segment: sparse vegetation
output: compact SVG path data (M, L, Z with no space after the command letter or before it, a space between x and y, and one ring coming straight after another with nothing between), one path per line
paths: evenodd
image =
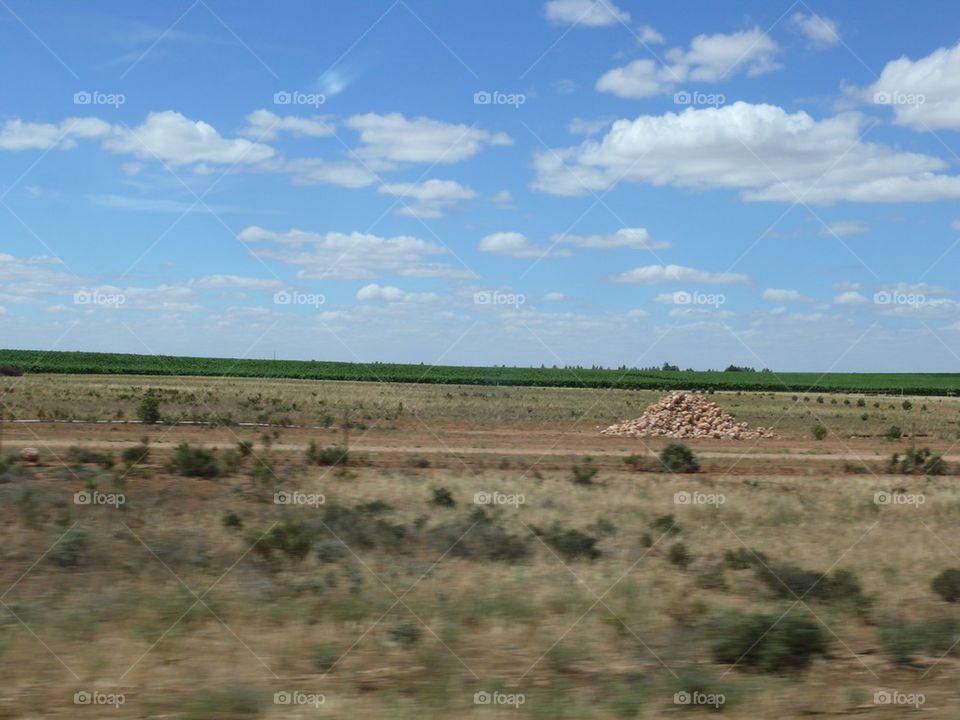
M670 443L661 452L659 456L661 468L664 472L679 473L696 473L700 471L700 467L699 462L692 450L686 445L682 443Z

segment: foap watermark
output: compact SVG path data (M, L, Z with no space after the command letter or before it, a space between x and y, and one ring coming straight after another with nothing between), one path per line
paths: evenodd
M276 105L289 105L318 107L326 103L326 96L321 93L307 93L296 90L292 91L281 90L274 93L272 102Z
M326 700L325 695L318 693L308 693L300 691L279 691L274 694L274 705L281 705L312 706L317 709L324 704Z
M673 304L678 305L705 306L711 306L717 308L726 303L726 298L724 294L718 293L706 293L698 291L677 291L673 293Z
M718 107L726 103L725 95L721 93L706 93L698 91L678 91L674 96L674 104L678 105L693 106L703 106Z
M274 493L274 503L278 505L289 505L318 507L325 504L325 495L318 493L306 493L298 491L278 491Z
M116 493L104 493L94 490L84 490L74 493L74 503L77 505L102 505L116 507L125 504L125 495Z
M879 291L873 295L874 303L878 305L900 305L916 307L923 305L927 302L926 296L918 293L907 293L896 291Z
M516 293L508 293L497 291L484 290L474 293L474 304L480 305L512 306L517 308L525 303L526 299L525 295Z
M677 505L702 505L718 507L726 503L725 495L719 494L704 493L696 491L692 492L685 491L681 491L674 494L674 503Z
M880 491L874 494L874 504L887 506L894 505L919 506L925 504L925 496L922 494L917 494Z
M318 308L325 304L326 297L322 294L306 293L291 291L279 291L274 294L274 304L288 306L308 306Z
M123 306L126 302L126 295L119 293L111 293L99 291L92 291L83 290L73 293L74 304L116 308Z
M120 693L106 693L93 690L82 690L74 693L73 700L75 705L113 706L114 708L118 708L126 703L125 695Z
M878 91L874 93L873 100L874 104L883 105L918 106L925 104L926 99L925 95L918 93L906 93L893 90L888 91Z
M706 693L698 691L690 692L685 691L675 692L673 699L675 705L684 705L709 706L717 709L725 704L725 695L721 693Z
M517 109L526 103L526 96L521 93L505 93L498 91L484 91L476 91L473 96L473 101L475 105L502 105L511 106Z
M925 695L921 693L907 693L896 690L876 690L874 694L874 705L885 705L908 706L917 709L925 703Z
M126 102L125 94L119 93L110 93L99 91L89 91L83 90L73 93L73 104L78 105L111 106L117 109Z
M525 504L525 496L522 494L511 494L499 492L493 492L481 491L474 494L474 503L478 505L504 505L516 507Z
M505 693L496 691L492 692L484 691L478 691L473 695L475 705L486 705L509 706L518 708L525 703L525 695L520 693Z

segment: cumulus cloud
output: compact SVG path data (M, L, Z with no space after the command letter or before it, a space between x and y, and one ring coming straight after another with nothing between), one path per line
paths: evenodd
M36 150L47 150L55 148L67 149L73 147L78 139L104 138L113 132L113 127L107 122L94 118L68 118L57 124L47 123L29 123L17 118L6 121L0 128L0 149L11 151Z
M588 120L580 118L575 118L567 124L567 129L570 134L583 135L590 136L596 134L609 126L612 120L608 119Z
M568 24L577 24L589 27L604 27L630 21L630 13L617 7L611 0L549 0L544 7L545 16L550 22Z
M791 289L782 289L768 288L763 291L762 295L762 299L766 301L779 302L787 302L804 301L809 299L802 295L799 291Z
M610 278L612 282L638 284L657 284L686 282L695 283L724 284L741 284L749 282L749 277L743 274L735 273L714 273L677 265L650 265L633 269Z
M378 181L378 176L362 164L351 161L330 161L318 158L299 158L273 164L268 169L278 172L289 173L292 177L293 183L297 185L309 185L330 184L353 189L367 187Z
M842 220L826 224L820 231L819 235L841 237L858 234L862 234L869 231L869 227L865 222L858 220Z
M488 145L508 145L513 142L505 133L493 133L465 125L447 123L424 117L409 119L399 113L385 114L368 113L350 117L344 124L360 133L361 145L355 152L376 169L392 168L401 163L451 164L472 158Z
M291 116L281 117L265 109L259 109L250 114L247 118L248 126L240 131L242 135L258 140L274 140L283 132L296 136L322 137L334 134L335 130L333 123L326 118L319 116L309 118L305 117Z
M104 147L112 152L132 154L144 160L160 160L175 166L201 163L224 164L250 164L260 162L273 156L274 152L269 146L244 139L231 139L222 137L215 128L203 121L194 122L176 111L151 112L142 124L132 129L115 128L114 133L104 141Z
M383 185L378 189L380 193L394 196L401 199L409 198L410 202L405 202L398 212L409 216L425 218L440 218L444 211L454 208L462 201L474 198L476 194L473 190L454 181L432 179L421 183L391 183Z
M509 209L514 207L512 195L509 190L500 190L493 197L493 201L496 206L503 209Z
M563 293L559 292L549 292L543 295L543 301L554 302L558 302L563 301L567 299Z
M600 234L586 236L569 234L552 236L555 243L568 244L584 248L597 249L616 249L623 248L641 250L657 250L671 248L671 243L663 241L654 240L645 228L622 228L611 234L604 235Z
M895 123L920 131L941 130L960 130L960 43L950 48L939 48L929 55L914 61L904 56L886 64L876 82L862 91L861 96L865 101L888 106L892 109Z
M833 302L838 305L860 305L869 303L869 300L859 292L853 290L849 290L838 295L834 298Z
M425 276L440 277L444 272L453 275L463 274L458 268L432 261L432 256L449 254L449 250L441 245L409 236L382 237L367 233L315 233L294 229L284 232L276 232L252 225L240 232L237 238L255 246L251 251L258 257L275 259L298 268L297 276L302 279L357 280L375 279L383 274L417 276L418 272Z
M812 47L827 47L835 45L841 41L836 21L819 15L797 12L792 15L790 22L794 30L806 38Z
M848 113L818 121L804 112L790 113L777 106L739 102L719 108L688 109L679 114L643 115L633 120L617 120L602 138L586 141L578 146L540 153L535 156L537 175L534 187L552 194L569 196L607 189L622 181L702 189L740 189L745 200L826 204L843 200L857 202L916 202L960 197L960 177L936 173L949 167L941 158L862 141L863 115Z
M681 83L692 82L716 83L742 71L753 77L779 68L773 58L780 48L768 35L758 28L748 30L729 34L699 35L692 40L688 49L674 48L667 52L665 63L647 59L640 59L607 72L596 82L596 89L626 98L641 99L671 92Z
M388 303L427 302L433 301L438 299L437 295L433 293L412 293L393 286L382 286L375 284L368 284L357 291L356 298L361 301L388 302Z
M536 258L569 255L566 251L554 250L548 247L534 244L524 235L518 232L498 232L483 237L479 244L479 250L488 253L520 258Z
M216 274L201 277L189 281L187 285L201 289L266 290L276 290L286 286L280 280L222 274Z

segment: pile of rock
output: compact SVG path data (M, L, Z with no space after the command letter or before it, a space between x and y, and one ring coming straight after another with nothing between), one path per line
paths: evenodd
M741 440L753 440L776 437L773 433L761 427L751 428L745 423L736 421L733 417L700 395L683 392L674 392L648 408L640 418L613 425L600 432L605 435L635 437L706 438Z

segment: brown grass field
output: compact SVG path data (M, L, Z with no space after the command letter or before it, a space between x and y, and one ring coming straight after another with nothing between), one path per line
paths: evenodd
M822 716L959 718L960 610L930 587L938 573L959 566L960 399L718 392L710 398L743 422L773 428L778 438L754 442L688 441L702 466L699 473L664 472L655 457L669 441L602 437L598 429L639 414L660 395L654 392L221 379L30 375L1 381L4 458L36 447L40 462L4 461L0 467L0 665L3 671L0 718L652 718L663 717L792 718ZM913 446L945 455L945 474L903 473L889 462ZM210 477L188 477L175 449L182 443L215 451ZM750 615L767 618L730 661L720 652ZM160 397L163 424L131 423L146 393ZM311 440L319 449L347 444L349 457L333 466L308 460ZM792 577L804 569L817 580L799 591ZM830 431L822 442L810 436L817 421ZM821 643L805 664L797 647ZM146 438L150 455L138 462L135 448ZM904 431L900 440L885 437L892 424ZM485 506L478 492L508 502Z

